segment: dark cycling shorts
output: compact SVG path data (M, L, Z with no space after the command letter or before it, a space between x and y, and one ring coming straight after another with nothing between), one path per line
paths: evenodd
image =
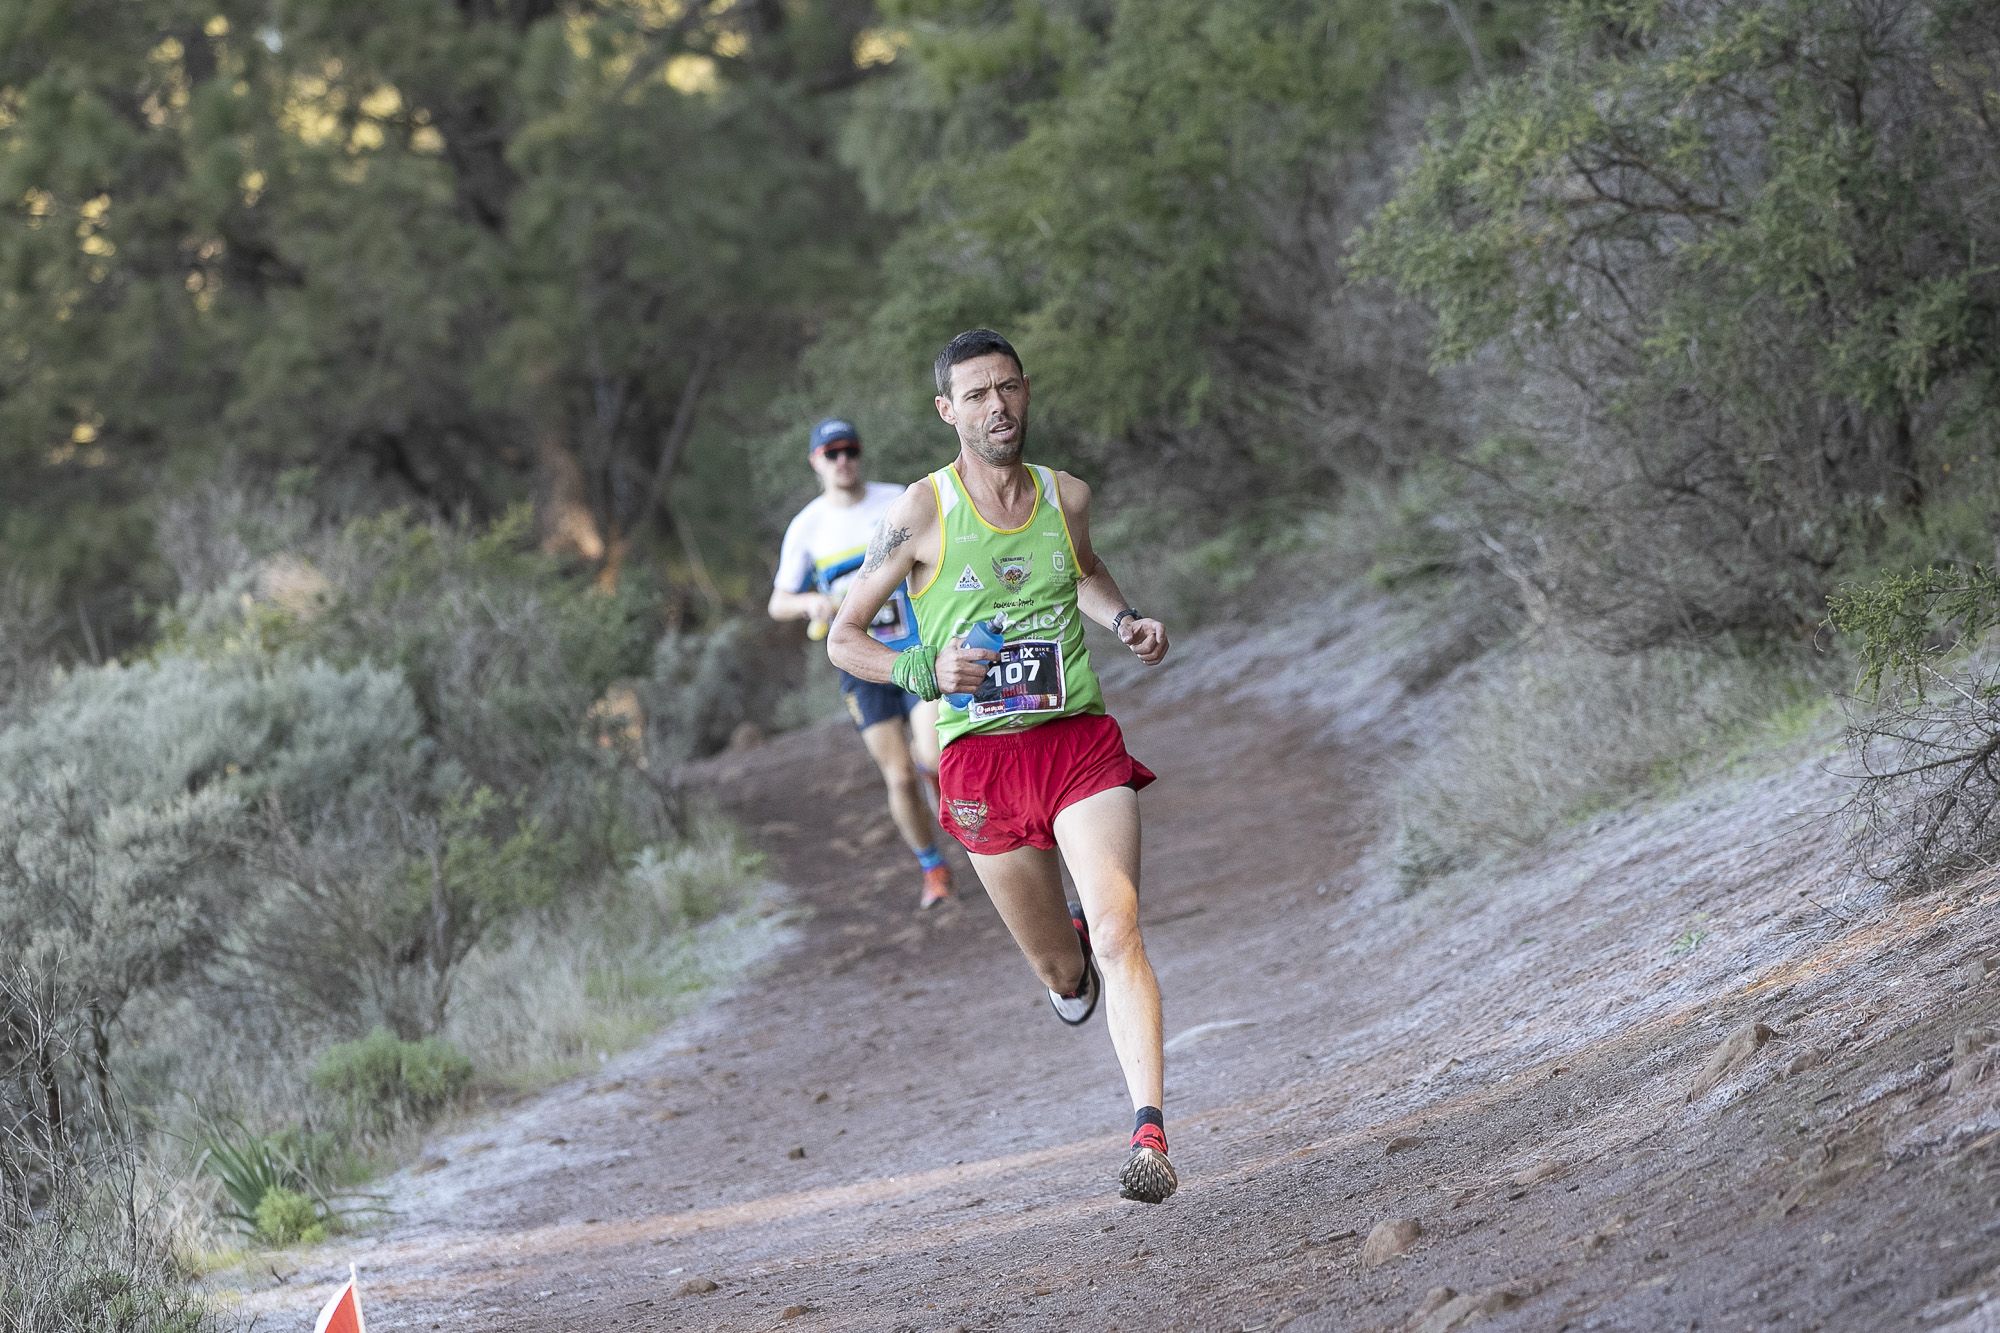
M941 798L939 824L973 854L995 855L1026 846L1054 848L1053 820L1065 807L1120 785L1139 790L1156 780L1155 774L1127 753L1119 725L1106 714L1083 714L1059 718L1025 730L964 734L943 747L940 768Z
M893 684L868 682L836 668L844 701L857 729L864 730L881 722L904 719L919 703L917 697Z

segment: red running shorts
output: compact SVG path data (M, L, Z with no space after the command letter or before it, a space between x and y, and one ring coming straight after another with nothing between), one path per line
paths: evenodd
M1128 786L1137 791L1154 782L1157 776L1127 753L1119 724L1105 714L1080 714L1053 720L1022 731L979 733L959 737L944 748L940 762L941 826L974 855L996 855L1023 847L1054 848L1054 817L1069 805L1115 787Z

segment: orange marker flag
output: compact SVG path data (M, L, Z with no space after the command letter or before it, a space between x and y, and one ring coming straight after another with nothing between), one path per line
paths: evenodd
M312 1333L365 1333L365 1324L361 1312L358 1290L358 1278L354 1266L350 1263L350 1280L323 1306Z

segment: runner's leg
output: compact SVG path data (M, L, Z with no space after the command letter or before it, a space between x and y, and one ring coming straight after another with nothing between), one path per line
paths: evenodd
M931 813L925 802L917 770L912 761L906 728L902 719L892 718L870 725L860 732L863 742L883 777L894 822L912 853L920 855L934 846L935 834Z
M1158 984L1144 949L1138 918L1138 884L1140 864L1140 828L1137 793L1126 787L1116 787L1080 800L1060 811L1054 821L1054 833L1084 908L1092 947L1104 984L1107 1022L1134 1107L1163 1107L1162 1015Z
M970 858L985 890L1017 944L1044 986L1065 994L1073 991L1083 974L1084 962L1080 942L1071 924L1062 889L1060 863L1055 850L1025 847L997 855L972 854Z

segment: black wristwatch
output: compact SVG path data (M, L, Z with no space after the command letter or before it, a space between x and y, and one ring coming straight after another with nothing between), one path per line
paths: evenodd
M1116 614L1110 624L1110 628L1115 634L1125 618L1140 618L1140 614L1135 608L1127 606Z

